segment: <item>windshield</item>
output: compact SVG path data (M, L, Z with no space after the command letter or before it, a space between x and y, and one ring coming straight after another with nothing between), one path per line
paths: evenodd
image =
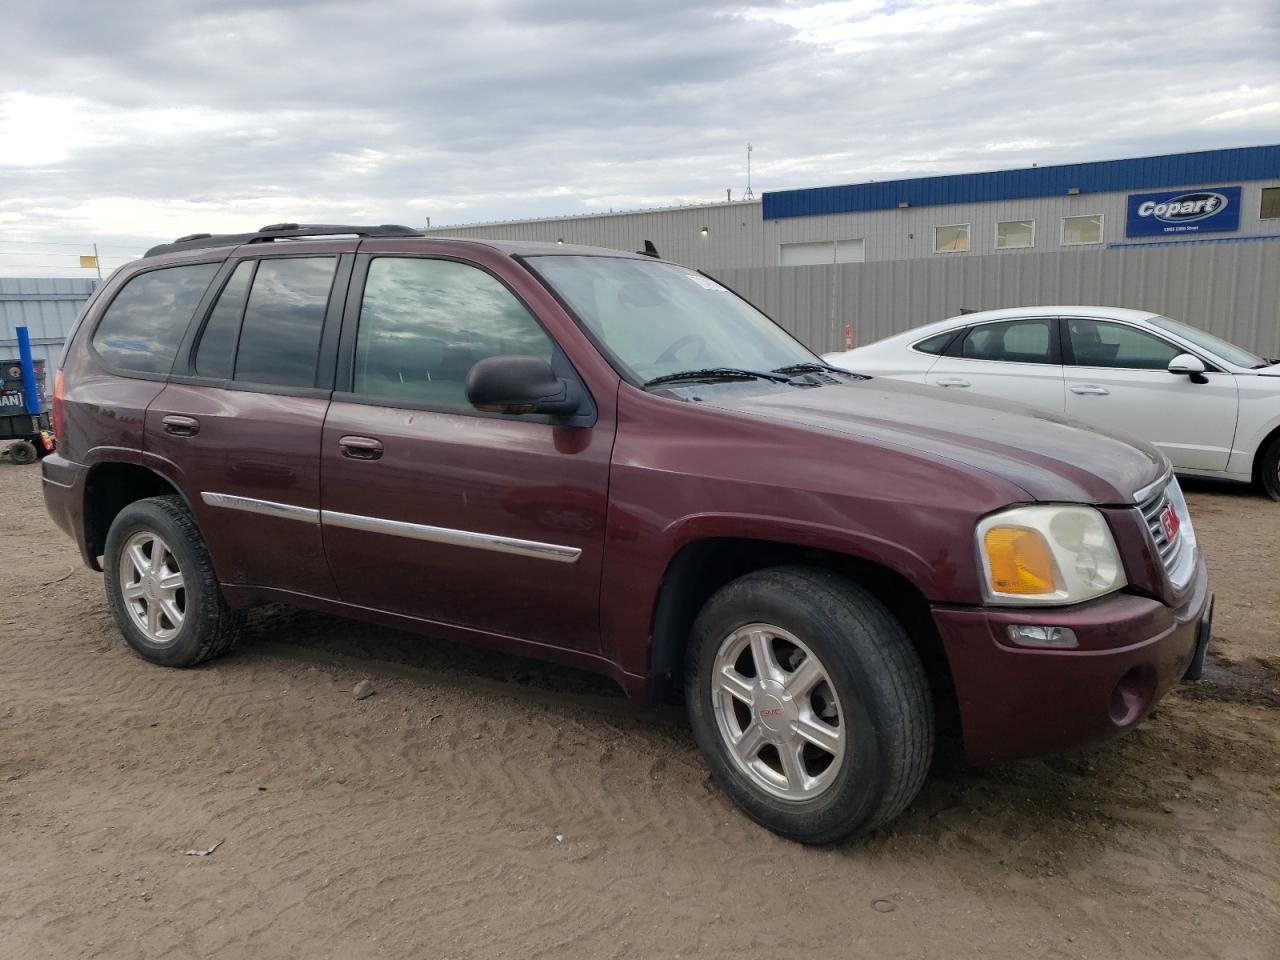
M551 285L619 364L635 379L642 383L679 372L722 368L773 371L794 365L822 363L815 355L752 306L716 282L692 270L663 262L616 257L551 255L529 258L526 262Z
M1234 365L1247 368L1258 368L1268 366L1268 361L1246 350L1218 337L1184 323L1161 316L1149 318L1152 324L1178 336L1212 353Z

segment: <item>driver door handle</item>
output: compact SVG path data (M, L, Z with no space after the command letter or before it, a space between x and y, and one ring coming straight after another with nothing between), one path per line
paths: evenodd
M1110 391L1106 388L1102 386L1093 384L1079 384L1070 387L1071 392L1078 395L1099 395L1097 396L1109 395Z
M936 385L943 387L960 387L962 388L970 386L970 382L965 379L957 377L945 377L936 380Z

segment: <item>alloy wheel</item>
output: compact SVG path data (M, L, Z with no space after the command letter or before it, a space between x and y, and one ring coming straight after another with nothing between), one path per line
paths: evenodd
M735 766L760 788L776 798L797 802L813 800L831 786L844 763L848 738L841 706L826 668L812 651L794 635L776 625L754 623L738 628L721 642L714 664L712 702L718 728Z
M125 606L134 624L152 643L163 644L171 642L181 628L185 617L187 599L184 578L175 556L164 540L152 531L142 531L132 535L123 547L119 567L120 586Z

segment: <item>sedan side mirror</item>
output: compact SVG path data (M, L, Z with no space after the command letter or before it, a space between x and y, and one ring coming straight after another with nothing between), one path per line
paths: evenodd
M1168 365L1168 371L1173 374L1188 375L1194 383L1207 383L1208 379L1204 376L1206 369L1204 362L1196 356L1187 353L1183 353L1174 357Z
M547 360L531 356L498 356L484 359L473 365L466 378L466 394L470 403L480 410L510 414L544 414L556 416L569 416L578 412L582 401L580 389L576 384L557 376Z

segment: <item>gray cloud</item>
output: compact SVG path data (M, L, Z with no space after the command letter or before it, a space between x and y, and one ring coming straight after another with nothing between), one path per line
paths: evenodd
M755 189L769 189L1269 142L1280 140L1280 15L1271 0L1198 8L1176 0L1030 2L983 0L853 0L847 3L592 2L588 0L486 0L465 5L407 2L194 2L123 0L111 4L49 3L8 11L0 45L0 228L6 238L95 237L142 239L284 219L362 219L439 224L723 198L726 186L741 192L744 143L755 143Z

